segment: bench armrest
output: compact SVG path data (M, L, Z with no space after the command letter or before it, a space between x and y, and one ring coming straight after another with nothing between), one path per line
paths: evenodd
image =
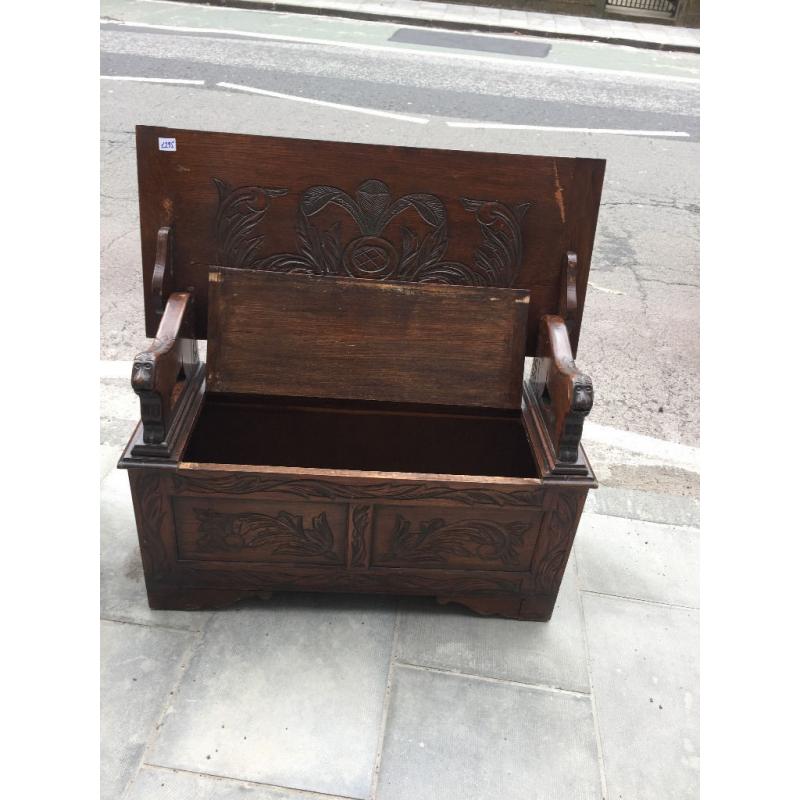
M159 444L166 440L172 423L183 400L186 388L199 366L196 340L189 337L192 331L193 297L190 292L176 292L169 295L156 336L149 348L136 356L133 363L131 382L134 391L140 398L143 439L146 444Z
M537 352L537 362L533 376L534 390L538 398L545 418L557 461L572 463L578 461L578 451L585 418L593 406L593 388L591 378L580 371L574 361L567 326L560 316L546 315L541 318Z

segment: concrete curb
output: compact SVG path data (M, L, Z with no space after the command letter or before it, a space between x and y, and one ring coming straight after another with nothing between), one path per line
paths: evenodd
M379 8L380 3L353 3L354 7L347 7L336 4L325 5L323 0L314 6L285 0L180 0L189 4L253 10L270 11L386 22L422 27L501 34L516 34L568 40L594 42L673 52L700 53L699 45L641 39L629 36L614 30L615 24L611 22L608 32L590 31L585 32L560 30L543 27L484 22L477 19L450 19L444 16L432 18L402 14L388 6L383 9ZM602 23L606 20L595 20Z

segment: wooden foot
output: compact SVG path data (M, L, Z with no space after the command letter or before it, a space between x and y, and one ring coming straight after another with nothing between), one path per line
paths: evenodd
M462 596L437 596L437 602L441 604L458 603L483 616L489 616L493 615L511 618L516 618L519 611L520 597L512 595L498 596Z
M500 595L462 596L437 596L437 602L441 604L458 603L483 616L497 616L512 619L546 622L551 618L556 596L552 595Z

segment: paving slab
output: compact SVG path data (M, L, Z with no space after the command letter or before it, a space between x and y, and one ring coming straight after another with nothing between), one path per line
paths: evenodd
M492 797L507 800L530 800L535 797L550 800L602 800L591 704L589 697L397 665L394 670L376 800L487 800Z
M139 766L148 741L152 736L164 710L169 696L185 666L197 639L197 634L114 622L101 622L101 702L100 795L103 800L118 800Z
M583 594L593 688L609 798L640 800L696 800L699 790L699 712L698 611L590 594Z
M277 787L272 787L201 774L184 772L163 768L144 766L138 774L125 800L348 800L330 795L323 795Z
M684 606L698 607L699 603L699 531L694 528L673 526L602 515L584 514L577 533L575 549L581 589L607 594Z
M502 619L494 617L481 617L455 605L440 607L433 600L408 600L401 607L395 658L400 662L451 670L457 672L583 692L589 692L589 681L586 667L583 625L574 562L570 558L552 620L546 623Z
M700 526L700 517L699 502L696 498L625 488L602 486L588 494L584 512L642 520L696 528Z
M211 616L211 612L197 611L158 611L150 609L148 605L127 471L112 469L101 485L100 499L101 549L100 601L101 617L106 619L169 627L195 631L200 631Z
M385 690L392 645L397 603L386 598L285 594L265 603L244 605L215 614L206 629L203 644L183 679L147 763L286 787L356 798L368 797L380 737Z

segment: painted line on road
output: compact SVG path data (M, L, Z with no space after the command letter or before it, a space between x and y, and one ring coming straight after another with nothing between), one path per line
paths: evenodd
M493 64L534 67L534 69L586 73L616 77L630 77L651 80L663 80L684 83L699 86L700 78L694 78L657 73L652 73L551 63L537 59L522 59L510 57L485 56L477 52L461 53L393 46L341 41L326 39L246 31L232 29L161 25L150 23L100 19L100 25L107 28L118 27L190 34L246 38L288 43L330 46L365 51L389 53L394 55L407 54L437 58L467 60ZM439 30L429 28L425 30Z
M160 78L131 76L120 76L100 75L101 80L127 81L170 84L193 85L205 85L205 80L187 79Z
M700 474L700 448L668 441L588 421L584 422L583 440L648 457L659 464L675 467Z
M218 82L216 86L227 89L293 101L306 103L320 106L355 112L419 124L426 124L431 121L427 118L400 114L368 108L337 103L281 93L252 87L224 82Z
M690 137L689 133L681 131L656 131L625 129L615 129L593 128L546 126L492 122L477 122L447 121L445 125L456 128L504 130L525 130L549 132L584 133L612 134L617 135L631 135L681 138Z

